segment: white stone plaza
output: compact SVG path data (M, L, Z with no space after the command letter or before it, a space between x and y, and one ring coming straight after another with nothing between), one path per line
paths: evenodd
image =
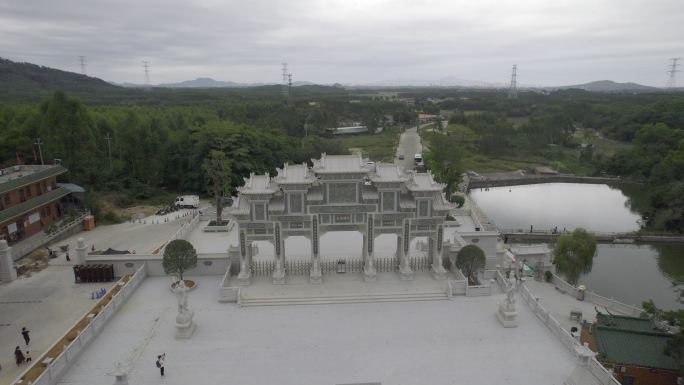
M259 307L241 308L234 304L221 304L216 301L215 294L220 279L216 277L191 277L200 285L189 294L189 306L195 310L197 329L190 340L174 340L177 300L168 288L169 280L165 277L148 277L140 287L62 378L60 383L77 385L112 384L114 379L108 375L120 361L129 373L129 384L300 384L340 384L377 382L384 384L562 384L576 365L576 359L534 315L525 304L518 304L519 327L511 329L501 328L494 314L505 294L497 293L489 297L461 297L440 301ZM156 356L166 352L166 374L163 379L155 365Z

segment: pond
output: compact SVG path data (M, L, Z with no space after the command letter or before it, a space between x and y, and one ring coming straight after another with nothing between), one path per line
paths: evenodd
M557 228L571 230L580 226L593 231L610 232L638 231L640 215L629 207L630 199L618 188L605 185L566 183L530 185L499 187L482 190L472 190L470 195L478 204L484 213L501 228L516 229L527 229L531 226L538 230ZM684 280L684 245L599 245L592 271L580 279L589 289L608 297L612 297L623 302L637 305L648 299L653 299L657 306L668 309L681 308L682 304L678 302L679 293L672 284L673 279Z

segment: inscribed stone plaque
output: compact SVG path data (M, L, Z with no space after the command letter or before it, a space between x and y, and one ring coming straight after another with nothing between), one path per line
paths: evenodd
M328 185L329 199L329 203L352 203L356 202L357 198L357 183L332 183Z

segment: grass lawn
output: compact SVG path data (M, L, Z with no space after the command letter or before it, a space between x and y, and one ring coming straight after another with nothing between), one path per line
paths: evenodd
M399 130L388 130L378 134L367 134L343 137L326 138L323 140L336 142L353 152L352 150L360 150L363 156L375 161L391 162L394 160L396 148L398 146L400 134Z

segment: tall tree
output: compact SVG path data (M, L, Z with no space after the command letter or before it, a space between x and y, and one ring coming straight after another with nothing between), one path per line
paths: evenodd
M179 274L180 280L183 280L183 273L192 268L196 267L197 263L197 255L192 243L182 239L177 239L170 242L164 250L163 261L162 260L164 271L168 274Z
M231 183L230 183L232 174L231 169L231 161L223 151L211 150L209 156L205 161L203 165L203 169L210 180L210 187L215 199L216 211L216 223L221 224L221 216L223 208L222 199L225 191L231 188Z
M554 249L554 263L557 272L563 275L570 284L576 285L581 275L591 272L593 264L593 259L596 254L597 244L595 237L582 228L578 228L569 234L564 234L559 237Z
M435 133L430 136L429 145L429 150L423 154L429 167L434 173L438 181L446 184L446 192L448 198L451 195L459 181L463 172L462 159L463 153L459 144L455 136L448 134L441 134Z

